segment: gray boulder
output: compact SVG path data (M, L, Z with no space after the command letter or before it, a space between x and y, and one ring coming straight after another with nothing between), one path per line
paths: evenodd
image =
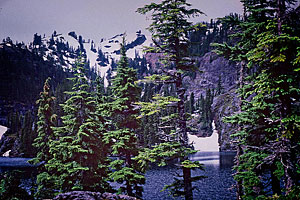
M60 194L53 199L54 200L138 200L137 198L126 196L128 195L120 195L108 193L93 192L87 191L71 191L73 192L64 193Z

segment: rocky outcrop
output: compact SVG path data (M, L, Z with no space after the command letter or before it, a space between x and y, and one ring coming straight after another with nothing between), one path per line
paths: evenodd
M208 52L203 56L196 59L198 64L199 72L196 73L196 77L194 79L190 77L185 77L184 81L187 86L187 96L193 92L195 96L195 98L199 98L201 94L205 96L205 92L208 88L212 89L216 89L220 78L222 89L222 93L226 93L231 88L236 85L237 81L237 75L238 65L234 62L228 60L212 52Z
M20 145L20 140L16 134L12 134L10 129L9 128L7 132L3 134L2 138L0 140L0 156L5 156L3 155L9 151L8 157L21 157L23 156L19 153Z
M220 151L235 151L236 149L235 145L233 143L233 139L231 136L237 129L238 128L234 125L229 123L224 122L224 118L231 115L236 112L238 111L238 105L239 101L238 96L235 92L235 88L233 87L224 94L217 96L214 101L212 105L213 120L215 121L216 130L218 130L219 138Z
M104 193L85 191L74 191L72 192L64 193L60 194L53 199L54 200L137 200L137 198L126 196L128 195L120 195L108 193Z
M13 148L14 142L15 140L13 138L6 136L8 135L3 135L0 141L0 156L3 156L4 153L10 150L11 150L12 146Z

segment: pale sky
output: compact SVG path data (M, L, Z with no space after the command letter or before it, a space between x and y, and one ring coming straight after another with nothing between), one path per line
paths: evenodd
M49 37L55 29L59 33L66 34L71 31L75 31L78 35L98 41L102 38L108 38L123 32L133 33L140 29L145 33L145 28L150 24L149 20L146 20L146 16L135 13L136 9L152 2L151 0L0 0L0 41L8 36L13 40L28 42L33 40L33 35L37 33L41 35L45 34ZM202 16L193 20L194 22L204 21L208 21L215 18L224 16L230 13L242 13L242 6L239 0L188 0L192 5L193 8L197 8L204 12L208 16Z

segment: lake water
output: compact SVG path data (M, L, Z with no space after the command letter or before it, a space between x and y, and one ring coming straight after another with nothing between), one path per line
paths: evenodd
M194 200L228 200L235 199L235 190L230 189L235 182L234 181L232 176L232 172L233 160L236 153L224 152L199 152L192 156L191 155L191 159L199 161L205 165L205 171L199 170L194 171L192 175L202 175L207 177L197 182L192 185L196 188L194 191ZM144 200L171 200L175 198L170 197L166 191L160 192L165 184L169 184L173 182L173 174L178 172L175 166L168 166L164 167L154 167L146 173L146 184L144 188ZM176 199L182 199L181 197Z

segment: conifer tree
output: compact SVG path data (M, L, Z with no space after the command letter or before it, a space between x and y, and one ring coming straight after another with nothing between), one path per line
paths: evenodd
M37 117L38 117L37 128L37 136L34 141L33 146L37 149L37 154L35 158L30 161L34 164L43 163L47 163L51 159L51 155L49 151L50 150L49 145L50 145L50 141L55 139L53 130L53 126L55 126L56 116L54 113L54 105L55 97L51 96L50 91L50 82L51 78L47 78L44 84L43 90L40 94L40 99L35 102L39 105ZM43 165L38 168L37 183L38 187L35 196L41 198L45 198L49 196L53 192L51 189L51 183L48 182L47 178L49 175Z
M137 137L136 133L139 126L138 120L136 119L138 112L134 103L138 101L140 96L141 91L140 87L136 85L137 79L137 75L136 70L128 66L128 59L126 56L125 39L124 37L121 46L121 57L118 63L116 76L112 80L112 104L111 102L112 116L115 126L110 136L112 143L111 147L113 155L117 155L120 159L112 161L110 165L114 170L109 176L115 181L122 184L119 191L129 195L141 198L143 189L142 184L146 183L143 172L132 158L138 154Z
M35 164L43 161L47 161L50 159L49 146L49 141L55 139L53 131L53 126L55 125L56 115L54 112L53 108L55 99L55 97L51 96L50 91L50 82L51 78L47 78L44 84L43 90L40 94L40 99L35 102L39 105L38 112L37 116L39 121L37 123L37 132L38 134L34 141L33 145L37 150L37 155L35 159L34 160Z
M253 1L244 0L245 12L245 20L240 23L239 27L241 31L234 35L239 37L239 42L233 47L227 46L226 44L219 46L223 55L226 55L241 62L243 67L247 66L251 69L255 69L255 73L250 73L248 78L241 81L240 93L242 99L239 113L227 119L229 122L239 124L240 128L235 135L239 138L238 143L239 149L238 161L235 166L237 171L235 178L238 182L238 198L252 199L268 195L266 182L262 178L265 173L271 173L272 183L272 193L274 197L279 196L286 196L287 199L295 199L299 198L299 187L297 179L298 174L296 164L299 153L299 128L296 128L299 123L299 109L296 108L299 103L299 75L297 71L299 68L299 48L300 44L299 35L295 31L296 27L287 23L289 21L283 18L288 17L287 8L293 1L277 1L273 0ZM280 180L283 180L285 189L280 188Z
M98 76L95 81L96 83L96 101L97 105L98 105L105 102L104 98L105 94L104 78L103 78L99 76Z
M45 165L50 176L56 187L56 191L61 192L76 190L102 191L103 192L109 190L109 185L107 181L108 175L108 157L107 159L109 148L105 142L104 135L106 132L105 120L97 110L95 98L90 92L88 81L84 72L84 65L80 57L76 64L74 77L69 79L74 83L71 91L65 92L70 96L62 106L65 114L62 118L62 127L54 127L54 132L57 138L58 139L50 141L50 151L52 158Z
M194 93L192 92L188 101L187 100L188 105L187 103L187 109L189 113L193 114L194 110L195 112L195 108L194 105L195 107L194 103L195 105Z
M219 95L221 95L223 91L223 89L224 89L222 85L221 76L219 76L218 82L216 90L216 94Z
M34 118L32 113L33 112L29 110L29 112L28 110L23 118L23 123L22 128L20 131L20 146L19 153L21 154L25 157L31 157L35 156L35 150L32 144L36 136L36 130L34 130Z
M154 75L148 78L153 81L159 82L163 84L174 84L176 88L176 97L170 97L155 96L155 101L148 103L141 103L143 111L148 112L146 115L150 115L159 111L168 106L172 105L176 107L177 113L163 118L162 121L161 131L165 128L169 131L169 124L172 120L176 122L175 130L164 135L166 139L166 143L162 143L151 151L165 151L157 154L163 158L167 155L174 157L180 158L182 169L182 180L178 179L171 185L167 188L175 195L182 195L187 200L193 199L192 186L192 181L194 180L191 176L191 168L200 167L199 163L192 163L188 158L188 154L192 152L188 143L185 107L185 89L183 86L183 78L186 72L195 70L193 62L189 57L189 47L188 36L189 32L197 29L197 25L194 26L186 19L203 13L199 10L190 8L191 5L184 0L165 0L160 3L152 3L136 10L142 14L151 13L153 21L148 30L152 33L152 39L155 45L148 48L148 51L164 54L161 62L164 66L160 68L163 74L159 75Z

